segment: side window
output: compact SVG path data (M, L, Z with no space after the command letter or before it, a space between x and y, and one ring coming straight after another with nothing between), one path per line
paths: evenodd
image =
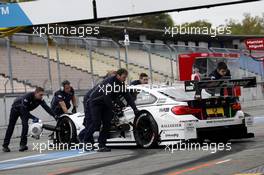
M144 91L141 91L138 95L137 93L136 102L135 100L136 105L140 105L151 104L155 102L156 101L156 97L149 93Z

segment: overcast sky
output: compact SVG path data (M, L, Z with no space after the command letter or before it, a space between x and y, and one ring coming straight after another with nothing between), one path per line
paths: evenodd
M253 15L257 15L261 16L264 11L264 0L262 0L258 2L252 2L243 4L239 4L226 6L215 7L208 9L203 9L187 11L170 13L172 15L173 19L176 24L180 24L186 22L191 22L204 19L210 22L215 26L222 25L220 24L225 24L225 20L231 18L242 21L243 17L244 12L245 13L249 13Z

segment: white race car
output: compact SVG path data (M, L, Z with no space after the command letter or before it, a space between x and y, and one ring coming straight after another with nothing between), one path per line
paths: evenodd
M247 78L249 79L210 81L201 81L198 83L194 81L189 81L184 83L180 83L172 86L156 86L140 85L127 88L134 91L133 92L137 91L136 98L136 104L141 113L137 116L134 115L133 111L130 107L126 107L114 117L109 139L107 141L107 145L138 145L147 148L157 145L175 144L180 141L184 141L196 139L200 140L208 139L212 141L219 140L224 140L255 137L253 133L248 133L248 127L253 125L253 118L249 116L245 116L242 110L237 97L229 96L225 97L217 96L212 96L204 90L209 88L234 86L253 87L256 80L255 78ZM78 113L70 115L66 114L61 116L57 122L57 126L53 127L39 123L31 125L31 135L38 136L43 128L56 131L56 138L59 143L67 143L76 142L79 134L84 128L83 123L84 117L84 113Z

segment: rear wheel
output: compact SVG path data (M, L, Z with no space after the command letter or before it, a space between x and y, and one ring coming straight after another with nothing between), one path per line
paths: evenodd
M154 119L149 113L143 113L134 119L134 135L137 145L146 148L157 146L158 142L158 137L159 139L158 132L158 127L155 120Z
M67 117L64 117L58 121L57 126L59 129L60 130L56 132L56 137L59 143L69 144L78 142L77 141L77 133L76 128L74 124L71 119Z

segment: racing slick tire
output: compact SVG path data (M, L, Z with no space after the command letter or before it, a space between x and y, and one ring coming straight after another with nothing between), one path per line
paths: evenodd
M158 127L156 122L153 117L149 113L145 112L143 112L134 119L134 128L133 132L134 134L135 140L138 146L145 148L147 148L154 147L158 145L159 136L158 131Z
M65 116L60 119L59 119L57 123L57 127L60 128L56 133L57 142L60 143L71 145L73 143L77 143L77 131L75 126L73 122L69 117Z

